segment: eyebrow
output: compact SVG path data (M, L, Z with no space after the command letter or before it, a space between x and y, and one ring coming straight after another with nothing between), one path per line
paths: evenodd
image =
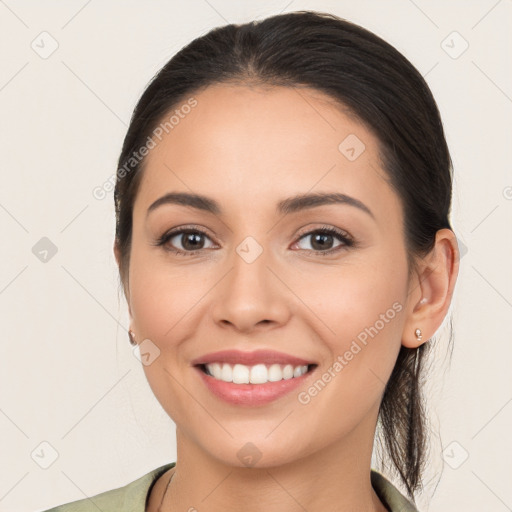
M340 193L314 193L299 195L282 200L277 205L276 212L285 215L312 208L332 204L340 204L355 207L363 211L375 219L374 215L368 207L361 201L353 197ZM190 207L217 215L222 215L222 210L218 202L205 196L198 194L179 192L169 192L152 203L148 208L146 216L159 207L166 204L175 204Z

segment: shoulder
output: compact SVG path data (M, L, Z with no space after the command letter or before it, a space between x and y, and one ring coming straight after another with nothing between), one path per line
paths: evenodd
M121 511L126 512L144 512L148 494L153 484L164 472L173 467L177 463L173 462L159 467L153 470L134 481L122 487L107 491L93 496L64 504L42 512L97 512L100 510L111 512Z
M388 508L392 512L418 512L418 510L414 504L410 501L381 473L375 469L371 469L371 484L379 498Z
M42 512L96 512L100 510L131 512L145 512L146 500L153 483L165 472L175 466L175 461L159 467L149 472L138 479L122 487L107 491L93 496L57 506ZM382 502L393 512L418 512L417 508L389 481L377 470L371 469L371 483Z

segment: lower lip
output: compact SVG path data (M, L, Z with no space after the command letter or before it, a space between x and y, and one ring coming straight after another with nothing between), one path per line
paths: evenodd
M252 406L265 405L289 393L304 383L311 375L315 371L316 367L314 367L304 375L294 378L261 384L238 384L226 382L216 379L202 371L200 367L193 367L200 375L203 381L211 392L218 397L231 404Z

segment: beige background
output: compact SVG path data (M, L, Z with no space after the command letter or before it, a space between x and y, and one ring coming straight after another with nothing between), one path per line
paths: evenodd
M98 201L91 193L115 172L117 158L133 107L151 77L182 46L214 26L253 19L292 10L309 9L332 12L371 29L402 51L427 79L441 110L455 167L455 184L452 222L465 249L453 305L455 344L451 365L445 363L447 337L442 337L431 380L431 402L442 437L433 446L431 476L442 475L428 511L512 511L511 458L512 390L510 375L512 348L512 236L511 114L512 110L511 0L451 1L402 0L384 1L277 1L193 0L188 2L87 0L60 2L0 1L0 147L1 153L0 223L2 235L2 258L0 268L1 349L0 368L0 511L21 512L37 511L124 485L154 468L175 459L174 426L155 399L127 340L128 315L123 297L118 293L116 268L113 256L114 212L112 193ZM58 250L45 264L37 258L32 249L46 236ZM52 449L58 457L46 470L41 465L51 464Z

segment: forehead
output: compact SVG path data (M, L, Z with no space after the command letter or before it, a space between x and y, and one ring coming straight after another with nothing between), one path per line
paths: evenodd
M169 123L160 140L154 138L156 145L146 157L145 168L136 203L141 207L146 206L166 192L179 190L212 196L247 210L249 202L262 208L265 200L273 205L285 196L314 191L339 191L359 198L368 204L382 203L383 209L398 207L397 198L387 183L387 177L380 165L378 139L341 105L319 91L305 88L277 87L252 87L219 83L190 96L195 100L195 107L183 107L192 104L187 97L161 120L165 123L173 114L173 124Z

